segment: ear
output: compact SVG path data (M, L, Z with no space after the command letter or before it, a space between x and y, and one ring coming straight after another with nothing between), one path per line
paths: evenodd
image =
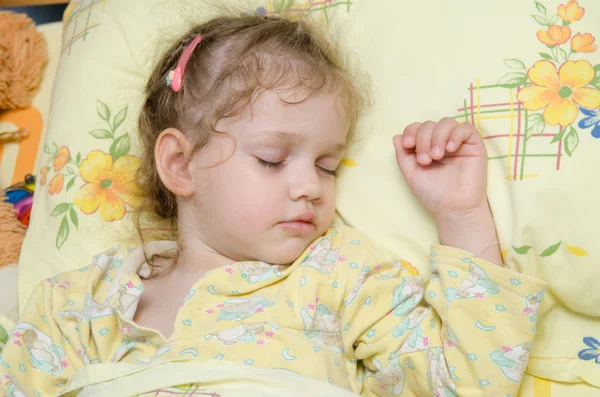
M191 196L194 192L192 176L188 169L191 151L191 144L184 134L176 128L168 128L161 132L156 142L154 153L157 169L160 177L165 186L174 194L178 196L187 197Z

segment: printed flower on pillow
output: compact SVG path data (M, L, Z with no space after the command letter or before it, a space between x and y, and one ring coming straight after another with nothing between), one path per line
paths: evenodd
M558 5L556 15L549 16L547 8L540 2L535 1L535 5L539 13L531 17L544 28L536 32L537 39L545 45L547 50L538 54L542 59L527 68L524 62L517 59L506 59L505 64L511 68L524 70L507 74L497 83L507 88L520 88L516 97L526 111L527 124L525 139L529 139L533 133L542 134L547 126L559 127L559 131L554 138L553 142L563 139L567 155L571 156L579 144L580 140L578 131L574 126L581 113L588 115L595 110L600 108L600 65L593 65L586 59L587 55L596 51L598 47L592 34L579 32L573 35L572 24L581 20L585 15L585 8L580 7L578 0L570 0L565 4ZM585 58L580 60L570 59L576 57ZM595 130L591 135L596 137Z
M545 121L548 125L565 127L573 123L578 115L577 105L591 109L600 108L600 90L593 88L585 88L595 78L595 71L588 61L568 61L561 65L558 71L553 63L546 60L536 62L528 71L528 77L535 85L523 88L518 94L518 98L526 109L533 111L545 109L543 115Z
M127 117L127 106L123 107L111 120L111 112L106 104L97 100L97 113L106 125L106 128L96 129L88 133L95 138L109 141L108 151L97 149L92 150L83 158L79 152L73 156L69 147L64 145L60 147L53 142L51 146L45 145L44 152L49 155L48 161L40 170L40 185L44 186L49 178L48 195L65 195L74 187L79 188L72 199L56 205L50 214L55 217L62 216L56 239L56 246L59 250L67 240L70 234L71 227L79 228L79 214L92 215L98 212L102 222L113 222L124 218L127 212L138 207L142 201L136 181L136 171L140 164L140 158L129 154L131 143L128 133L118 136L117 131ZM56 173L51 177L50 172Z
M596 339L592 337L584 337L583 342L588 348L582 349L584 350L579 351L578 355L579 359L587 361L593 361L597 364L600 364L600 342Z
M79 169L81 177L87 182L75 195L74 203L84 214L92 214L99 209L101 218L105 221L113 221L123 218L126 212L125 203L134 208L140 204L140 197L136 195L135 175L140 162L139 158L129 155L119 157L116 161L108 154L98 150L94 150L82 161Z
M594 110L587 109L580 107L581 113L587 116L579 121L578 125L580 128L585 129L591 128L591 135L595 138L600 138L600 109Z

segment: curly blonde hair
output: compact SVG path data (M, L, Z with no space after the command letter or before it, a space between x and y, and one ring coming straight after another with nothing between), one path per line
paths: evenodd
M306 89L309 94L321 90L336 90L342 99L353 130L357 117L368 101L367 91L358 85L356 75L347 69L341 52L326 41L324 34L302 19L292 20L281 17L254 16L219 17L192 28L161 57L146 86L145 99L138 121L139 135L143 150L138 178L144 202L139 213L146 212L171 221L171 230L176 237L177 229L177 203L175 195L167 189L158 175L154 155L154 148L158 137L163 130L172 127L179 129L192 142L193 152L197 152L208 143L213 134L221 134L216 129L217 122L223 118L236 117L265 90ZM202 42L193 52L187 65L181 91L176 93L166 85L166 77L175 67L183 51L198 34L202 34ZM144 240L138 216L137 228L139 236Z

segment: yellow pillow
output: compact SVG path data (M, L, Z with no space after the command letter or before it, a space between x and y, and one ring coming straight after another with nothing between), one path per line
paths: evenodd
M599 191L596 174L600 167L600 140L593 136L600 128L594 112L571 107L571 103L592 104L599 87L599 51L594 49L591 35L599 36L600 3L592 0L562 4L555 0L486 2L476 0L411 2L391 0L293 3L265 0L258 12L274 12L282 3L311 14L325 24L342 21L347 45L357 53L361 66L373 77L377 103L361 123L339 179L338 211L344 221L370 235L391 253L411 261L427 279L426 248L437 239L434 224L408 191L396 166L390 139L412 121L454 116L459 120L474 122L485 136L489 154L489 199L496 218L503 252L510 267L548 281L551 287L542 306L537 338L528 370L533 376L564 382L586 382L600 387L599 370L592 356L592 338L600 341L600 293L596 286L599 275L600 249L594 242L600 213L594 200ZM93 255L125 239L133 232L129 218L134 204L119 189L119 181L126 180L138 164L135 122L141 99L140 93L153 64L152 56L161 52L167 42L207 15L204 1L124 0L98 3L88 8L73 2L65 18L63 51L53 97L49 128L40 164L40 183L20 263L19 294L22 309L34 285L43 278L87 264ZM540 110L533 110L543 91L554 99ZM528 316L528 301L520 308L510 308ZM559 117L565 128L551 125ZM564 18L573 22L563 27Z
M489 154L488 196L497 224L502 251L510 268L548 281L549 290L540 311L542 316L528 370L533 376L565 382L587 382L600 388L600 369L596 341L600 340L600 246L597 242L600 218L598 173L600 169L600 55L593 36L600 37L600 2L593 0L575 2L506 0L501 2L466 0L460 2L379 0L362 2L345 21L347 42L357 54L362 68L371 73L376 91L376 107L362 120L356 144L351 147L339 180L338 211L347 223L365 232L394 255L410 260L426 278L430 272L424 260L429 244L437 239L435 225L409 192L395 163L392 136L401 132L410 122L451 116L462 122L473 122L483 134ZM528 316L528 302L514 309Z

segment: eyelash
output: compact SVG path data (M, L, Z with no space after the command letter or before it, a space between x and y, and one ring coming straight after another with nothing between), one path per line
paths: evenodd
M268 162L262 159L258 158L257 159L258 163L263 166L268 168L272 168L275 169L280 167L281 166L283 162ZM336 171L334 170L329 170L322 167L317 167L321 170L327 175L336 176Z

